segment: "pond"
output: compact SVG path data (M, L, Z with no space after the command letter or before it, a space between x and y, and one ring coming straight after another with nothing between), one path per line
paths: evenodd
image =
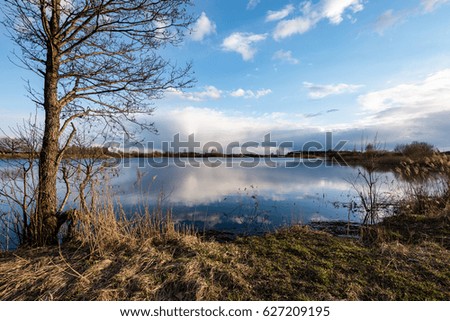
M359 201L353 187L349 182L358 176L358 168L331 164L316 160L277 158L259 160L238 158L214 159L199 159L194 163L189 159L162 159L157 163L149 163L147 159L133 158L123 160L113 168L116 175L108 175L101 180L100 189L106 188L117 204L129 215L138 215L147 209L151 211L158 207L172 211L172 219L179 226L186 225L194 228L198 231L210 231L235 234L258 234L294 224L329 221L361 222L361 212L349 205ZM394 180L393 174L385 173L383 180ZM0 242L4 248L5 233L1 233ZM0 204L3 213L8 212L4 204Z
M355 199L356 194L348 180L354 180L358 172L356 168L333 165L315 161L275 158L269 167L263 159L257 163L250 163L241 159L232 159L222 160L220 166L213 167L201 161L194 166L186 159L182 168L173 160L169 158L167 165L161 168L150 166L140 159L127 160L119 175L111 180L114 195L118 198L127 213L139 212L143 208L153 208L161 202L163 207L172 209L174 221L179 224L193 225L200 230L215 230L233 233L252 234L298 223L306 224L312 221L345 221L360 222L360 212L348 210L348 204Z

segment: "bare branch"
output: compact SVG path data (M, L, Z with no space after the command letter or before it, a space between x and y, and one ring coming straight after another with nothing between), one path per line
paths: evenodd
M63 179L66 189L65 195L63 200L61 204L60 205L58 212L62 212L68 201L71 193L71 185L69 179L70 178L69 175L67 167L63 167L62 170Z
M56 160L56 164L60 164L61 161L64 154L68 148L76 133L76 129L73 123L71 123L72 129L72 131L65 143L65 144L61 150L60 150Z

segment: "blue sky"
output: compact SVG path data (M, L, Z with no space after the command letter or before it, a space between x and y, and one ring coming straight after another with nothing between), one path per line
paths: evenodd
M232 141L261 141L267 132L277 141L293 141L298 148L307 140L324 140L325 132L332 131L337 139L349 140L349 148L360 144L362 138L370 140L378 133L378 140L389 148L396 144L418 140L430 142L442 149L450 149L448 138L450 111L450 0L420 0L398 1L376 0L316 0L312 1L266 0L205 0L195 1L194 12L199 18L192 31L178 47L165 49L164 54L181 63L187 60L193 62L196 81L195 87L184 92L168 91L165 98L156 102L155 124L160 133L157 137L142 132L147 139L158 141L169 140L176 133L186 136L192 133L203 143L214 140L226 144ZM34 111L34 106L26 97L23 78L32 79L32 84L42 86L31 75L10 63L7 58L13 47L2 33L1 42L0 127L5 129Z

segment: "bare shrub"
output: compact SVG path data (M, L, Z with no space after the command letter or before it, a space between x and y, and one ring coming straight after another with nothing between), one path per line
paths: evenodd
M358 195L356 203L362 208L363 212L362 224L366 226L377 223L386 213L388 208L392 207L394 195L390 190L392 183L388 178L386 174L381 172L379 162L379 158L383 155L384 151L381 145L375 136L374 141L364 144L364 152L363 156L364 158L363 166L359 167L356 177L347 180Z

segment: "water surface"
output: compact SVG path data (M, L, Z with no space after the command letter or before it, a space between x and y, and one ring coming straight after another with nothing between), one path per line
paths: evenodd
M361 222L361 213L357 210L350 211L348 205L354 201L359 202L355 191L349 182L358 176L358 168L327 164L315 161L274 158L270 167L262 159L256 165L253 160L236 159L220 159L221 166L214 166L200 159L197 165L193 166L187 159L183 159L183 166L173 159L161 159L161 163L168 166L153 166L144 159L126 159L112 170L116 175L107 175L100 180L100 190L108 190L108 197L113 196L117 206L121 208L129 215L141 215L147 209L161 208L172 211L172 217L176 224L194 226L198 231L211 230L236 234L257 234L298 223L307 224L313 221L342 221ZM7 240L14 242L14 234L7 236L9 229L3 225L0 234L0 243L4 249ZM4 214L10 212L5 203L0 203L0 211ZM393 180L393 174L379 174L385 176L384 181ZM78 203L73 201L74 194L68 207L77 207ZM64 191L62 183L59 190Z
M356 177L357 172L356 168L329 165L311 166L302 161L293 167L290 159L274 159L276 167L269 167L263 162L253 167L241 167L241 159L234 159L231 167L224 164L218 167L211 167L202 163L198 168L188 164L183 168L179 167L170 159L168 167L158 168L150 166L142 166L143 160L132 159L111 182L114 195L118 196L121 204L127 212L138 212L144 207L154 208L158 204L161 194L163 207L172 209L174 221L181 224L192 224L201 229L212 229L235 233L253 233L298 223L308 223L314 220L349 220L359 222L360 218L358 213L350 213L345 205L354 200L355 193L348 181Z

